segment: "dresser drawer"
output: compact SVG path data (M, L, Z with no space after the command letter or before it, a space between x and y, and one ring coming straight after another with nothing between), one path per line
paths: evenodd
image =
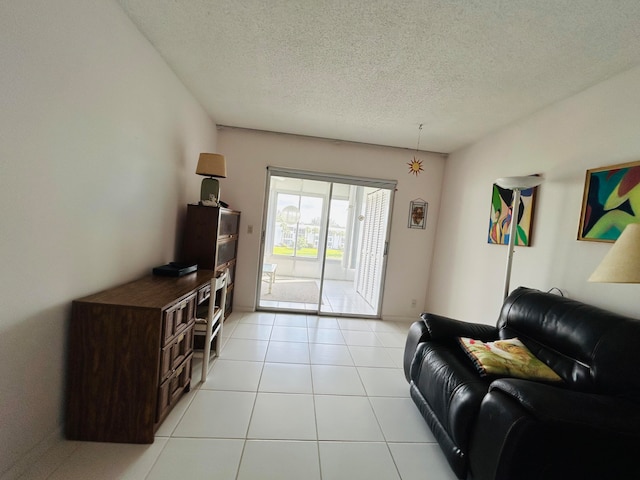
M197 300L197 304L199 305L209 298L211 293L211 285L209 284L204 287L202 287L199 291L198 289Z
M197 294L196 292L185 299L168 308L163 315L163 346L170 342L173 337L181 333L195 318Z
M192 322L185 331L176 336L169 344L162 348L160 371L160 382L162 382L172 374L193 350L193 335L195 322Z
M158 390L157 412L156 417L156 423L161 422L189 386L191 381L192 359L193 354L189 354L183 362L160 386Z

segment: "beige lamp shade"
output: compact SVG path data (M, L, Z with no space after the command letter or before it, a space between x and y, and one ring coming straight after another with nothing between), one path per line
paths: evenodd
M198 162L196 170L196 174L211 177L219 177L226 178L227 175L226 170L226 163L225 158L223 155L212 153L201 153Z
M618 283L640 283L640 223L627 225L623 232L613 245L602 261L589 278L589 282Z

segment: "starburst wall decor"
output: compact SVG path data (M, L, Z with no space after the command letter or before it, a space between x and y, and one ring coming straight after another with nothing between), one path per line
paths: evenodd
M408 166L409 164L409 174L413 174L417 176L419 175L419 173L423 171L423 169L422 165L423 161L414 156L412 161L407 163Z
M407 163L410 167L408 173L417 176L423 171L423 166L422 168L423 161L419 159L414 154L413 160ZM419 148L420 141L420 137L423 126L423 124L419 124L419 130L416 151L416 155L417 155Z

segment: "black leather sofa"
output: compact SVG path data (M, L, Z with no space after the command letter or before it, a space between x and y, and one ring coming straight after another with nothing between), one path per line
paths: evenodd
M409 328L404 355L404 369L412 397L433 433L457 477L470 480L516 480L623 479L640 478L640 321L559 296L520 286L504 301L496 327L464 322L426 313ZM461 336L486 341L518 337L536 357L554 370L564 380L555 384L514 378L481 377L459 342Z

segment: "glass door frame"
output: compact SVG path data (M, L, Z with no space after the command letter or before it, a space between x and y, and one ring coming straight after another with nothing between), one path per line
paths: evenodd
M256 311L269 311L303 313L334 317L381 318L384 288L386 276L393 207L397 181L324 173L271 166L267 166L267 171L261 231L259 262L256 283ZM262 271L267 240L266 235L271 195L270 195L272 180L274 176L329 182L329 204L327 208L327 220L324 225L325 231L323 235L321 274L319 280L319 296L315 310L277 307L260 306L260 296L262 285ZM329 220L331 213L331 203L333 188L335 183L376 188L389 190L389 206L385 236L383 262L380 281L380 292L375 313L371 315L358 313L323 312L321 307L325 279L324 277L327 259L326 254L329 230Z

